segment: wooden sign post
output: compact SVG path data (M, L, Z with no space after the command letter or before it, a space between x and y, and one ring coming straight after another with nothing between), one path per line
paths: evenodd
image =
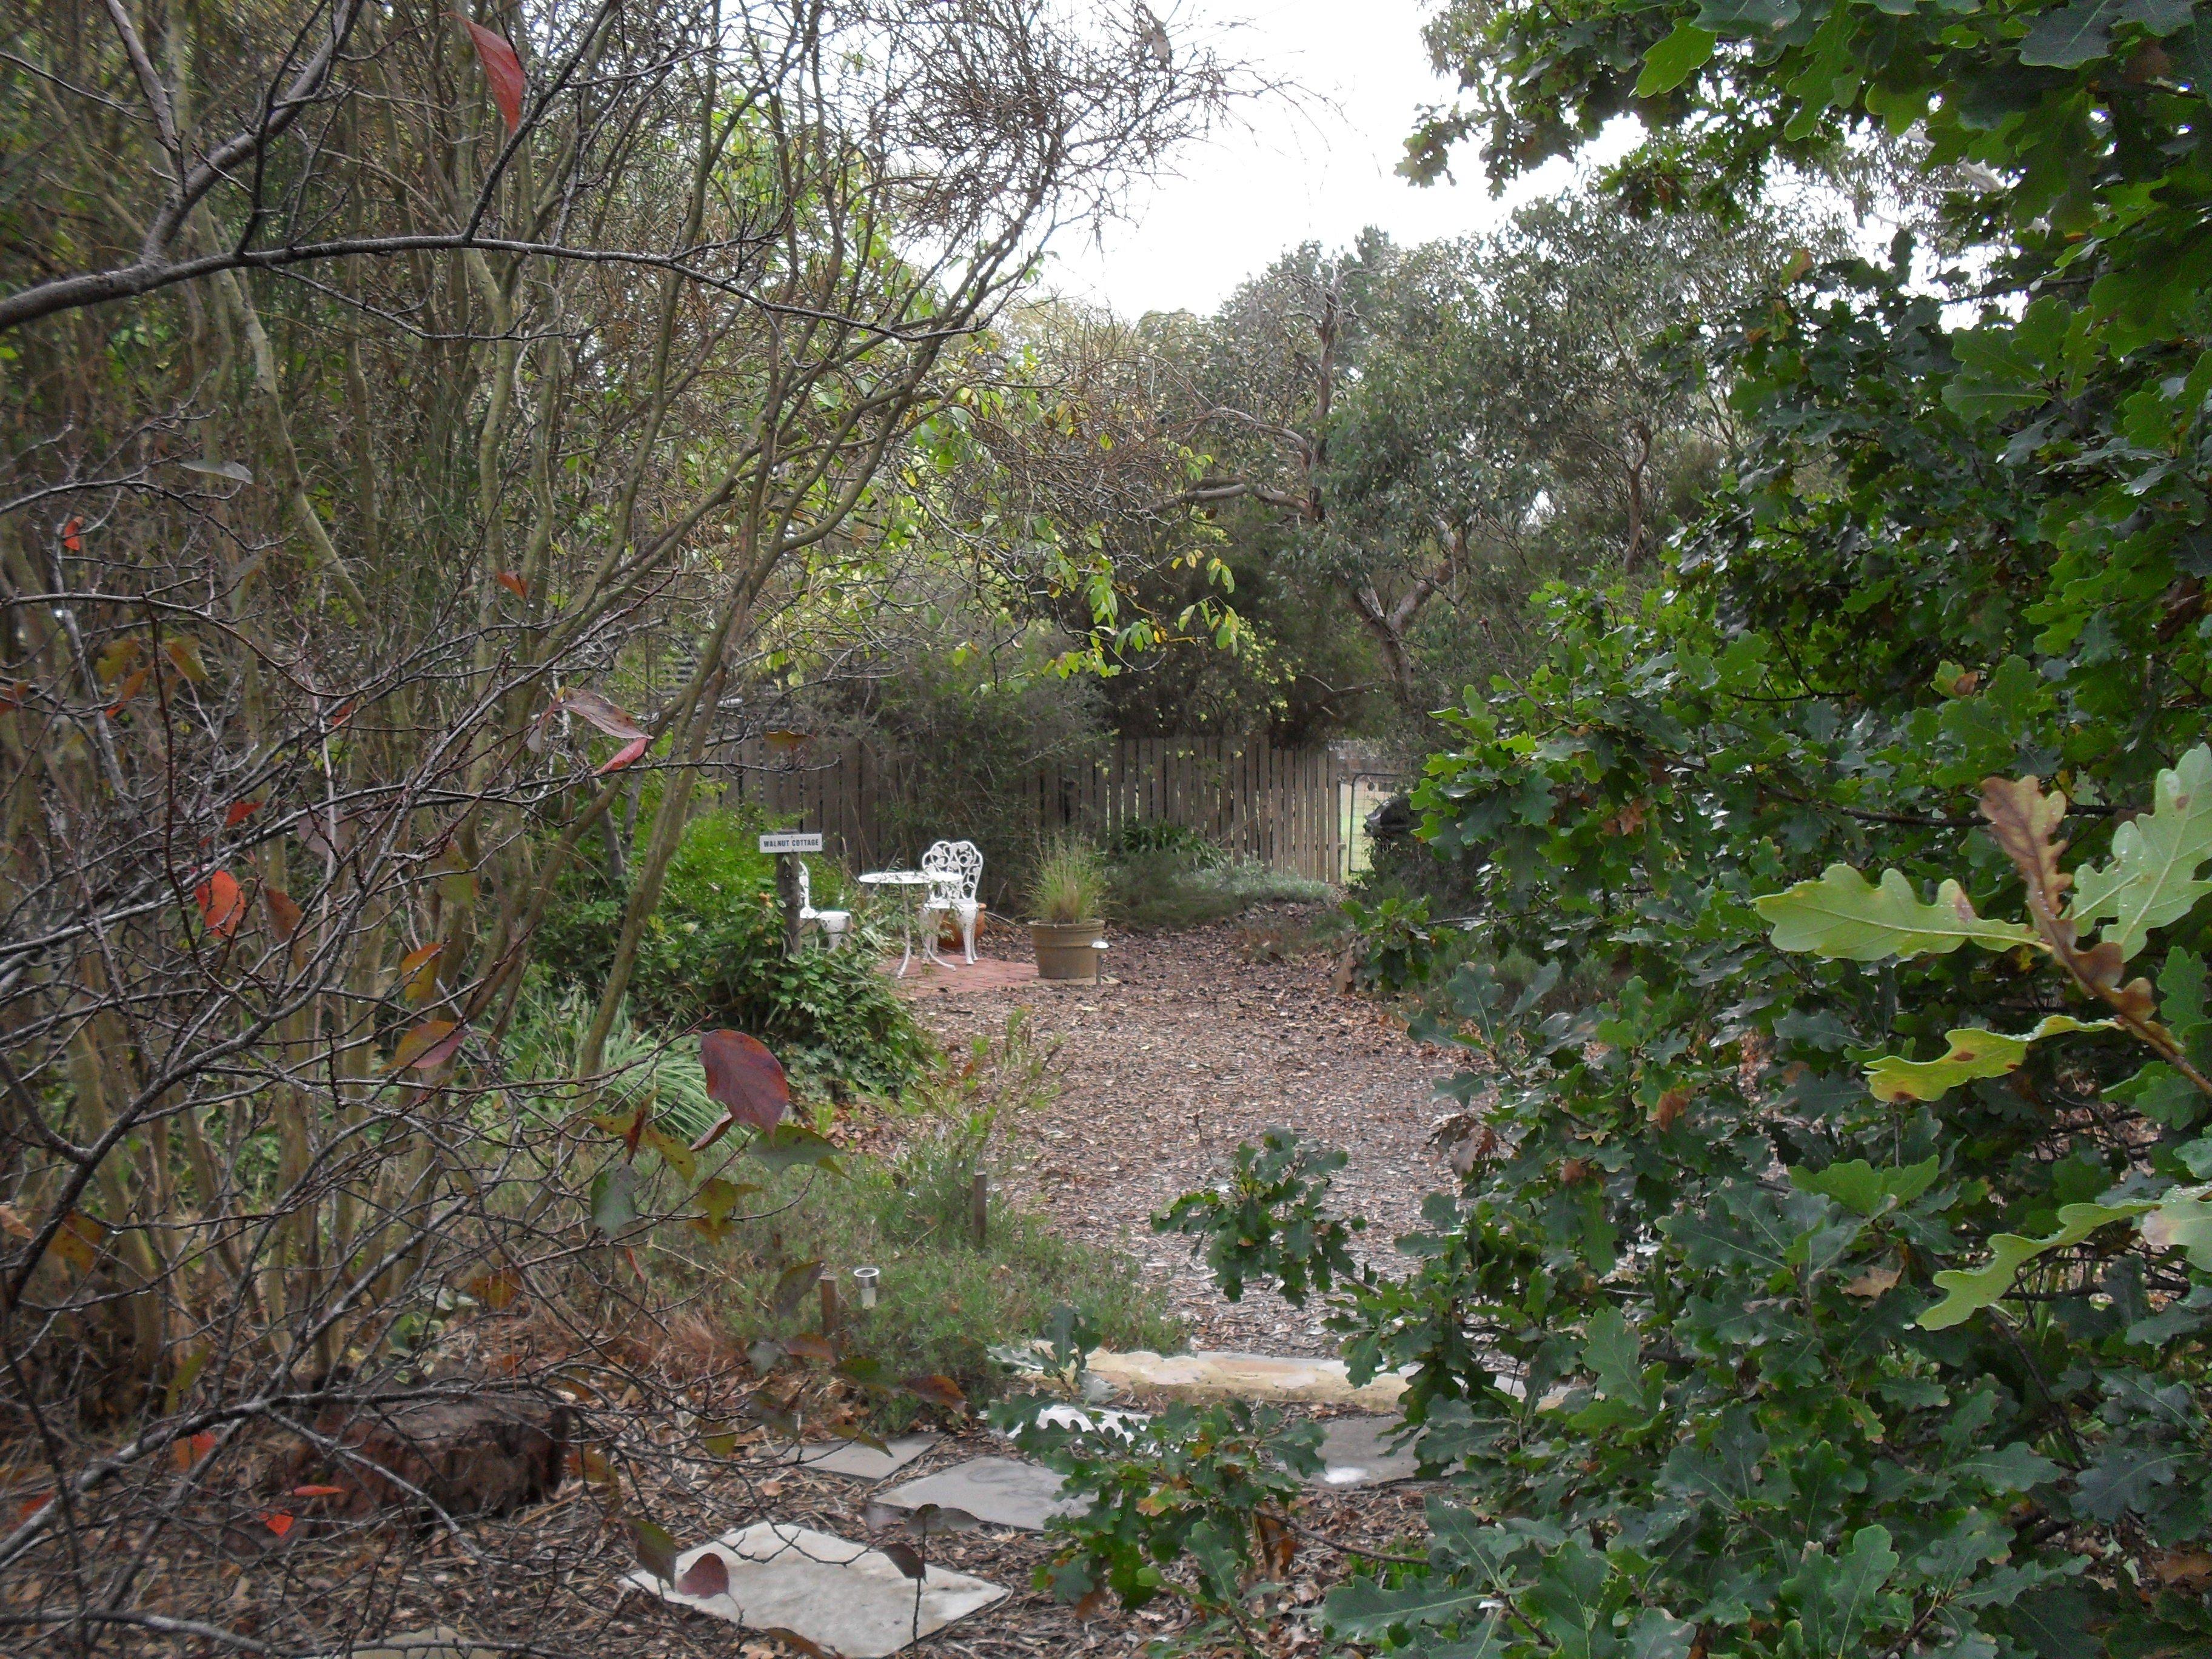
M821 832L764 832L758 836L759 851L776 857L776 890L782 915L784 950L787 957L796 957L799 950L801 935L799 854L809 852L818 853L823 848Z

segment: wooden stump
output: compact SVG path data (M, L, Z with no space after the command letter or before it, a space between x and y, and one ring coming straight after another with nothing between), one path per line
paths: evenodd
M532 1389L489 1387L465 1397L354 1407L346 1417L317 1425L320 1431L345 1449L343 1455L307 1448L300 1462L321 1469L320 1479L351 1494L341 1507L357 1516L386 1509L427 1510L426 1502L449 1515L500 1515L550 1497L561 1485L569 1437L570 1408L551 1395Z

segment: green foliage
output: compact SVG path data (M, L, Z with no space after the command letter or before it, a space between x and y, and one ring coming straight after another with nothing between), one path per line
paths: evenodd
M1108 886L1106 863L1094 843L1073 831L1060 831L1047 839L1031 866L1027 896L1032 918L1043 922L1065 924L1100 919Z
M1122 849L1108 864L1109 915L1133 928L1164 931L1192 927L1237 916L1255 905L1267 903L1318 904L1334 896L1327 883L1274 871L1259 863L1234 860L1194 831L1169 823L1139 823L1125 827Z
M786 957L774 886L774 860L757 852L756 824L733 813L713 811L691 821L669 866L659 905L647 921L628 995L635 1018L672 1030L728 1026L767 1041L795 1078L870 1092L896 1091L917 1079L926 1058L927 1040L874 968L874 953L864 947L828 951L811 943L795 957ZM624 894L599 868L572 866L562 879L540 936L538 959L558 979L595 990L604 975L620 924ZM833 908L842 878L826 860L811 864L817 905Z
M1303 1478L1319 1470L1320 1426L1311 1421L1290 1425L1273 1409L1236 1401L1195 1406L1178 1402L1145 1420L1114 1419L1086 1427L1041 1423L1037 1414L1049 1399L1009 1399L992 1413L1024 1454L1066 1475L1065 1494L1090 1500L1083 1510L1054 1518L1050 1531L1060 1543L1051 1563L1037 1570L1037 1585L1071 1602L1103 1590L1133 1609L1166 1593L1185 1599L1203 1620L1186 1640L1251 1633L1255 1605L1277 1587L1289 1557L1286 1517L1299 1498Z
M974 1238L969 1204L973 1176L999 1170L1004 1131L1047 1092L1046 1060L1018 1014L999 1040L980 1039L965 1054L949 1056L910 1092L909 1135L891 1158L840 1157L836 1176L798 1168L771 1176L711 1244L712 1284L741 1339L787 1338L817 1328L811 1294L778 1299L777 1285L796 1263L818 1262L848 1291L850 1267L872 1264L882 1270L878 1307L865 1310L848 1294L840 1313L839 1357L865 1376L949 1376L972 1398L988 1398L1004 1384L1007 1369L994 1354L1046 1328L1058 1309L1088 1329L1090 1341L1168 1352L1180 1346L1182 1330L1123 1256L1060 1237L1040 1216L994 1194L986 1239ZM896 1426L912 1405L893 1397L877 1405L884 1426ZM701 1255L698 1241L686 1240L685 1255Z
M1239 1146L1230 1180L1218 1190L1183 1195L1154 1221L1158 1230L1187 1234L1204 1242L1209 1265L1229 1300L1240 1300L1247 1277L1268 1279L1293 1306L1303 1306L1310 1292L1328 1291L1332 1283L1359 1277L1349 1249L1352 1236L1366 1226L1363 1218L1346 1222L1324 1213L1322 1205L1331 1176L1347 1162L1344 1152L1317 1148L1294 1133L1271 1129L1257 1148Z

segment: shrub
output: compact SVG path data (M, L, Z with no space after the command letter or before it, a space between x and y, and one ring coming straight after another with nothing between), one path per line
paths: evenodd
M1145 930L1173 931L1224 920L1265 902L1321 903L1334 896L1329 884L1273 870L1255 861L1236 860L1214 843L1187 827L1163 822L1127 824L1115 841L1120 851L1108 869L1109 915L1127 926Z
M774 886L774 860L757 852L754 823L734 813L715 812L693 820L670 864L659 905L647 922L629 989L632 1012L640 1020L666 1027L729 1026L768 1041L795 1079L873 1092L896 1091L921 1076L927 1041L875 967L876 955L860 939L833 953L810 944L797 957L786 957ZM549 909L538 946L538 958L556 978L595 991L604 982L624 897L599 868L572 866ZM817 905L830 908L842 884L835 866L819 860L811 866Z
M1173 1350L1182 1330L1125 1256L1056 1236L1041 1216L995 1195L984 1241L972 1235L970 1202L974 1176L1004 1172L1005 1129L1046 1097L1045 1060L1018 1013L998 1042L979 1042L965 1055L942 1060L910 1093L907 1117L915 1131L893 1157L842 1158L842 1176L795 1168L774 1177L747 1204L758 1220L741 1220L714 1253L720 1289L735 1331L743 1338L787 1337L817 1328L812 1298L779 1310L775 1292L793 1264L817 1260L840 1285L842 1347L895 1376L944 1374L977 1400L994 1394L1008 1373L991 1352L1035 1337L1058 1306L1070 1308L1109 1346ZM853 1302L850 1268L863 1264L882 1269L878 1306L863 1310ZM888 1427L912 1407L894 1399L878 1407Z

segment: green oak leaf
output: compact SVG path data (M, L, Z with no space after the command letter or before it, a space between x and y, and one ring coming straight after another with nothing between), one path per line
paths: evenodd
M1589 1320L1583 1358L1583 1366L1597 1378L1599 1393L1606 1398L1643 1403L1644 1397L1638 1337L1619 1309L1609 1305Z
M1990 1239L1993 1260L1980 1269L1942 1271L1933 1277L1936 1285L1948 1292L1944 1299L1922 1314L1917 1322L1923 1329L1942 1329L1961 1323L1979 1309L1993 1304L2008 1293L2021 1269L2043 1253L2079 1243L2102 1226L2143 1214L2156 1206L2147 1201L2131 1201L2118 1205L2069 1204L2059 1208L2060 1230L2048 1237L2034 1240L2018 1234L1999 1234Z
M2142 1238L2154 1249L2181 1249L2193 1267L2212 1272L2212 1185L2170 1189L2140 1224Z
M2111 49L2110 34L2112 27L2127 16L2130 9L2130 0L2075 0L2071 5L2040 15L2020 45L2020 62L2033 66L2070 69L2106 55Z
M1861 1528L1852 1535L1848 1547L1832 1556L1816 1546L1808 1552L1797 1572L1782 1584L1783 1597L1797 1608L1803 1634L1804 1651L1830 1659L1851 1659L1875 1645L1862 1640L1909 1610L1910 1603L1902 1595L1884 1594L1882 1586L1900 1563L1887 1528L1877 1525Z
M1323 1602L1323 1622L1333 1638L1368 1643L1378 1640L1395 1627L1411 1628L1450 1623L1475 1617L1495 1595L1486 1581L1458 1584L1439 1577L1413 1580L1403 1589L1386 1589L1368 1579L1354 1579L1331 1590Z
M2035 934L2022 924L1978 917L1956 880L1942 881L1933 903L1922 901L1901 871L1885 870L1877 886L1850 866L1836 863L1816 879L1754 900L1755 907L1770 925L1770 938L1777 949L1862 962L1949 953L1969 941L1994 951L2036 942Z
M1692 23L1681 22L1648 52L1633 95L1646 99L1676 88L1711 59L1717 42L1714 33Z
M2114 1020L2081 1021L2068 1015L2048 1016L2031 1031L2015 1036L1980 1028L1957 1028L1947 1032L1948 1048L1941 1059L1919 1062L1898 1056L1885 1056L1867 1066L1869 1086L1876 1097L1886 1102L1933 1101L1965 1082L2004 1075L2021 1064L2033 1043L2051 1036L2115 1029Z
M2050 398L2045 382L2050 372L2045 364L2010 327L1990 327L1954 332L1948 343L1961 371L1943 386L1942 399L1947 405L1971 418L1995 419L2044 404Z
M1801 1167L1790 1170L1792 1183L1802 1190L1829 1196L1861 1216L1871 1218L1919 1197L1932 1183L1940 1169L1940 1159L1933 1157L1913 1165L1877 1169L1863 1159L1831 1164L1817 1171Z
M2102 940L2117 943L2124 958L2142 950L2149 931L2179 920L2212 888L2212 880L2200 879L2197 872L2212 854L2212 748L2201 744L2185 754L2173 769L2160 771L2154 781L2153 812L2123 823L2113 834L2111 859L2104 865L2075 871L2075 897L2069 915L2078 925L2103 921Z

